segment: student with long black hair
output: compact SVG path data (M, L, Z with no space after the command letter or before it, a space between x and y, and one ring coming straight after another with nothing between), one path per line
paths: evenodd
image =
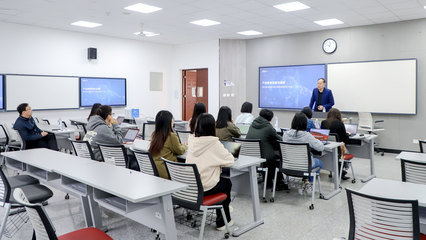
M88 122L90 118L90 117L94 116L95 114L96 116L97 110L100 106L103 106L99 103L96 103L92 105L91 111L87 119Z
M203 113L206 113L206 107L203 103L199 102L198 102L194 105L193 114L190 120L188 121L190 122L189 125L191 134L193 134L195 129L195 126L198 116Z
M252 113L253 104L249 102L244 102L241 107L241 111L240 109L241 114L236 117L235 124L238 125L251 125L254 119L254 115Z
M233 137L237 138L241 136L241 133L238 127L236 127L232 120L232 113L230 108L226 106L222 106L219 110L219 111L216 123L216 135L219 139L221 141L233 141Z
M215 121L214 117L210 114L204 113L198 117L195 129L194 135L190 135L188 142L188 152L186 160L186 163L195 163L198 169L203 187L205 196L212 195L219 193L223 193L227 194L227 198L221 203L224 209L226 217L228 221L228 226L232 226L233 222L230 215L229 209L229 205L231 201L231 192L232 184L229 178L224 178L220 177L221 173L221 167L230 166L234 163L234 157L220 142L216 136ZM218 208L216 211L216 225L218 230L225 230L225 222Z
M158 112L155 119L155 129L152 135L149 151L152 155L160 177L168 179L169 178L166 170L164 162L161 158L162 157L168 160L177 162L177 155L181 155L185 153L187 146L183 144L181 144L177 135L173 130L173 124L174 122L172 113L163 109L162 111Z

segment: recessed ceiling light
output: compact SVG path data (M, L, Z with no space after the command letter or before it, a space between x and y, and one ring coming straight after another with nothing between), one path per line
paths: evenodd
M220 22L215 21L207 19L200 19L202 20L198 20L190 22L192 24L203 26L210 26L220 24Z
M83 27L92 28L98 27L103 25L101 24L92 22L84 21L76 21L78 22L71 23L71 25Z
M250 36L255 35L260 35L264 33L252 30L248 30L248 31L237 32L238 34Z
M156 36L161 34L147 31L143 31L143 35L147 37L151 37ZM135 32L134 35L141 35L141 33L139 32Z
M162 10L162 8L157 7L145 4L139 3L132 5L124 8L127 10L129 10L144 13L151 13L157 11Z
M300 2L296 1L295 2L291 2L277 5L274 5L274 7L283 11L288 12L296 11L310 8L310 7Z
M337 19L328 19L324 20L314 21L314 23L315 23L322 26L327 26L341 24L345 23Z

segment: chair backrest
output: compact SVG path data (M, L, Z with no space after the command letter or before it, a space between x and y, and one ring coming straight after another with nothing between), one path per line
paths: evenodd
M149 152L135 151L134 150L134 154L138 164L141 172L147 174L154 176L159 176L156 166L151 154Z
M13 130L16 134L16 138L17 137L16 141L20 143L21 147L20 146L20 150L25 150L27 149L26 145L26 141L24 141L22 137L20 132L18 130L12 129L12 132Z
M75 155L80 157L87 158L94 160L95 160L95 158L91 147L88 141L76 140L69 139L72 144L74 151Z
M359 120L358 124L359 128L364 129L373 129L373 121L372 116L370 112L358 112Z
M191 133L190 131L182 130L176 130L176 132L179 138L180 143L188 143L188 140Z
M196 164L188 164L176 162L169 161L163 158L162 159L164 162L169 176L172 181L183 183L189 186L189 187L183 190L176 192L172 194L173 203L181 206L187 208L195 210L199 210L201 205L203 201L203 188L198 170Z
M142 139L143 138L145 140L151 140L152 133L154 132L155 128L155 122L145 122L147 123L143 123Z
M0 124L0 129L1 133L0 134L0 138L4 139L4 141L2 141L2 144L6 145L9 144L9 137L7 133L4 125L2 124Z
M2 207L6 204L4 203L9 203L10 196L11 192L11 188L8 181L6 176L1 168L0 169L0 204Z
M311 157L310 148L308 143L292 143L279 141L281 157L280 165L281 171L285 173L286 175L300 177L306 176L310 176L312 169L312 164Z
M13 193L14 198L19 204L24 206L32 224L35 234L35 239L40 240L56 240L58 239L55 232L54 228L49 218L43 208L41 204L30 204L21 188L16 188Z
M402 179L403 182L409 182L419 184L426 184L426 163L422 162L411 161L409 160L401 159L401 163Z
M426 141L418 140L419 144L420 152L423 153L424 153L424 150L423 145L426 144Z
M128 163L126 150L124 146L122 145L107 145L99 144L99 147L102 159L107 163L122 167L127 167L127 163Z
M350 221L349 240L360 239L409 239L420 240L420 232L418 202L417 200L405 200L389 199L363 194L346 188L349 209Z
M13 129L13 124L9 123L5 123L3 124L5 132L8 136L8 144L11 144L13 142L19 142L20 138L20 137L16 130Z
M261 156L260 139L249 139L233 138L234 142L241 143L241 147L240 150L239 155L249 156L261 158Z

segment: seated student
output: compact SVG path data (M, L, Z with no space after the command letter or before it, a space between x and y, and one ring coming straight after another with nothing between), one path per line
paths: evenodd
M324 144L306 131L307 127L307 118L304 113L296 113L292 121L290 130L285 132L283 137L283 141L293 143L309 143L309 147L317 151L324 151ZM312 169L317 169L316 173L319 173L321 169L323 164L321 160L314 158L311 154L312 164ZM310 179L304 178L304 184L303 190L306 190L309 185L309 181L313 181L313 177L310 177Z
M197 102L194 106L192 118L189 121L189 125L191 134L195 133L194 132L195 126L195 124L199 115L203 113L206 113L206 108L204 104L200 102Z
M91 116L87 125L87 132L83 140L88 141L92 147L94 155L96 160L102 161L102 157L99 148L99 144L121 144L123 143L121 130L118 124L116 119L112 117L112 110L111 106L105 105L101 105L97 110L95 115Z
M312 109L309 107L305 107L301 110L302 114L303 112L307 118L307 130L305 131L310 132L310 129L316 129L317 127L315 125L314 121L311 119L313 114Z
M189 136L188 145L188 152L186 160L186 163L195 163L198 169L203 187L205 196L221 193L227 194L227 198L221 203L230 227L234 224L230 217L229 206L231 199L231 192L232 184L230 179L220 177L221 173L221 167L230 166L234 163L234 157L223 145L215 135L216 131L215 126L215 119L211 114L206 113L199 115L194 134ZM216 209L216 225L218 230L222 230L226 229L224 220L219 209Z
M249 125L253 122L254 118L254 117L252 114L252 110L253 106L252 103L248 102L244 102L242 105L241 110L241 114L236 117L235 124L238 125Z
M221 141L233 141L232 137L238 138L242 135L238 127L236 127L234 123L232 121L232 113L230 108L226 106L222 106L219 110L219 111L216 123L216 135L219 139Z
M272 188L272 180L274 177L275 169L278 165L278 161L276 161L280 158L279 151L279 144L276 140L282 140L282 137L278 135L274 127L270 123L274 116L274 113L270 110L266 109L262 109L259 114L259 116L254 120L249 129L247 134L246 139L260 139L261 141L260 145L261 149L261 156L267 160L265 163L265 167L268 167L268 179L266 179L268 188ZM281 174L278 174L277 185L277 190L288 189L288 186L282 181L283 179Z
M16 108L20 116L16 120L14 124L13 128L18 131L22 139L26 144L26 149L39 148L46 148L57 151L58 149L57 143L54 134L45 132L38 128L32 116L32 110L28 103L22 103Z
M342 120L341 112L336 108L331 108L327 115L327 118L321 122L321 128L324 129L329 129L331 134L332 133L337 134L339 141L344 142L342 146L339 150L339 159L341 155L345 153L345 145L349 143L350 141L349 137L344 124ZM343 169L342 176L342 180L346 180L350 178L346 176L347 172ZM341 163L339 161L339 168L340 170L340 165Z
M96 103L92 105L91 111L87 119L88 122L90 118L90 117L96 115L97 110L101 105L100 103Z
M155 129L152 135L149 151L152 155L160 177L167 179L169 179L165 166L164 162L161 157L171 161L177 162L177 155L181 155L185 153L187 146L183 144L181 144L177 135L173 130L173 115L168 111L164 110L158 112L155 119Z

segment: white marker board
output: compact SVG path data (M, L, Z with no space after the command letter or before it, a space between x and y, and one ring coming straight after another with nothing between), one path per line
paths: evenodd
M379 113L402 114L416 114L416 92L417 70L417 59L404 59L402 60L394 60L346 63L338 63L328 64L327 69L327 88L331 89L333 93L335 103L334 107L342 111L351 112L368 112Z

